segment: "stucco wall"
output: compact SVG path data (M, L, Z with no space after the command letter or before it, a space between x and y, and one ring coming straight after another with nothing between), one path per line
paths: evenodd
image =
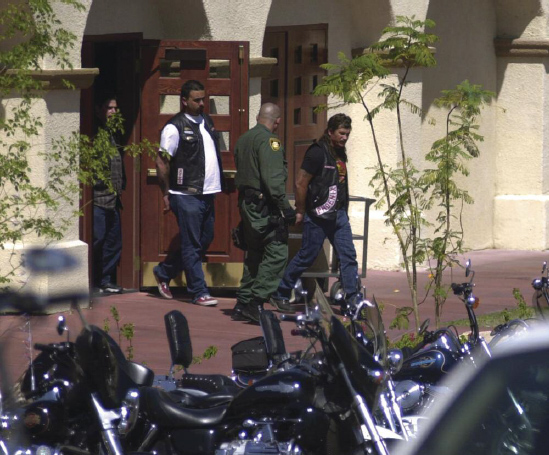
M423 132L423 151L429 150L433 142L445 134L447 113L431 106L433 100L440 95L442 90L454 88L465 79L472 83L481 85L484 89L497 92L497 64L493 42L496 32L496 16L492 2L467 0L458 3L446 2L431 2L427 13L428 17L436 21L436 28L432 31L441 38L436 46L437 67L424 70L424 83L423 106L431 117L436 118L437 124L433 127L424 123ZM496 180L496 114L498 110L495 103L484 109L479 119L481 126L479 133L484 136L484 142L479 143L480 156L468 162L467 166L470 171L469 177L459 179L461 186L467 189L475 201L473 205L465 205L463 213L464 241L466 248L480 249L493 247L493 217Z
M365 47L380 38L382 29L397 15L413 15L421 19L428 17L438 23L434 32L442 38L436 46L437 68L417 70L405 94L419 104L438 123L434 126L408 114L404 121L409 128L405 138L408 151L419 159L444 132L444 112L432 107L432 103L442 89L448 89L467 79L497 93L498 101L483 111L480 131L486 139L481 145L481 156L468 164L472 175L462 180L475 200L475 205L464 207L465 244L472 249L495 247L536 247L546 245L546 241L513 242L513 237L522 230L521 226L511 226L505 219L495 220L503 211L501 201L507 195L539 195L547 193L549 160L543 150L546 140L547 85L544 61L526 68L521 61L516 68L495 56L493 40L498 35L537 38L546 36L547 26L546 1L528 0L519 4L513 0L465 0L456 2L389 0L380 1L281 0L265 1L209 0L194 3L191 9L187 1L158 0L85 0L90 9L84 29L81 16L70 18L71 26L91 35L101 34L142 32L145 38L250 40L251 57L260 56L265 26L328 23L328 60L335 63L340 50L350 55L352 48ZM366 184L372 173L366 169L376 161L368 125L363 120L364 112L360 106L339 109L354 117L354 127L349 145L351 193L372 198L374 192ZM398 267L399 254L389 229L384 226L382 212L371 208L369 265L378 268ZM390 162L395 162L398 149L394 116L386 112L375 120L382 147ZM260 101L260 80L253 78L250 82L250 125L254 124ZM351 207L353 229L361 230L362 209ZM543 216L535 230L545 237ZM510 137L520 131L528 131L528 138ZM511 173L518 172L521 178L505 179ZM548 211L542 201L542 213Z

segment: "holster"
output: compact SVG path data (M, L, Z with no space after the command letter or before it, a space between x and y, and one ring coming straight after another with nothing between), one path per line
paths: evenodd
M234 246L244 251L247 251L248 247L248 246L245 239L243 230L242 221L240 221L238 225L234 228L231 231L231 235L233 243Z
M279 241L283 243L287 243L289 238L289 231L287 223L285 221L284 217L277 215L269 217L269 223L273 228L275 232L275 236L273 240Z
M256 207L256 211L264 216L267 216L269 212L268 211L269 209L267 203L267 199L262 192L253 188L248 188L243 191L244 201L248 204L253 203Z

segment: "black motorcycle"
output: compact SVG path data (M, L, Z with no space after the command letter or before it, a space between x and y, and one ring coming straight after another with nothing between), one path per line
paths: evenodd
M388 454L386 444L380 435L372 411L378 403L378 397L386 379L384 370L367 349L355 339L332 312L328 303L300 315L283 315L284 320L294 321L297 325L293 335L308 337L312 345L319 344L319 349L312 351L301 361L289 368L279 369L261 378L232 396L224 391L208 393L202 396L183 390L167 391L152 387L143 387L138 390L139 399L128 408L123 441L129 451L184 455L191 454L211 454L222 455L245 454L348 454L365 453Z
M134 391L140 387L153 385L154 374L151 370L139 364L127 360L117 343L103 330L86 322L77 303L88 295L65 295L54 299L28 294L3 293L0 298L0 305L5 303L26 313L43 310L46 304L70 300L72 307L80 316L84 327L74 341L63 341L56 343L33 345L40 353L30 364L21 381L16 395L4 396L0 433L0 445L3 455L18 454L40 455L67 454L81 455L94 454L123 455L124 451L118 432L124 422L125 402L133 400ZM63 269L63 262L70 262L56 253L41 250L26 253L27 264L35 270ZM58 335L67 333L64 318L59 316Z
M433 331L428 331L429 319L425 320L418 332L418 336L422 337L422 342L407 354L399 371L392 376L395 382L395 393L404 415L404 420L412 434L417 431L421 421L421 416L434 402L440 396L450 392L447 388L438 383L459 363L466 362L474 365L479 356L490 356L490 348L484 338L480 336L478 324L474 310L479 305L479 299L473 295L474 281L474 272L471 268L471 261L466 262L465 277L470 277L469 281L462 283L452 283L451 287L455 295L459 297L465 305L470 323L471 331L467 341L462 342L455 326L444 327Z
M131 399L132 391L139 387L153 385L154 372L143 366L126 360L120 348L107 333L95 326L91 325L84 328L74 342L68 341L44 345L38 343L33 346L41 352L23 376L20 391L23 401L16 408L4 409L2 439L6 446L12 448L8 453L16 452L25 448L32 450L40 448L41 453L72 453L80 455L95 453L105 453L113 455L120 455L124 453L118 433L118 425L122 417L124 399Z

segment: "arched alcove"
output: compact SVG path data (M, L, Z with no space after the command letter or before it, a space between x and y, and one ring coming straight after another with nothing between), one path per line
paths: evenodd
M496 32L498 37L513 38L545 38L547 35L547 20L544 14L544 9L541 4L540 0L522 0L518 2L515 0L495 0L494 5L496 13L497 27Z
M211 39L210 29L204 7L202 2L163 0L145 0L138 2L130 0L118 0L114 2L107 0L93 0L89 12L84 35L95 35L133 33L143 33L144 39L170 39L203 40Z

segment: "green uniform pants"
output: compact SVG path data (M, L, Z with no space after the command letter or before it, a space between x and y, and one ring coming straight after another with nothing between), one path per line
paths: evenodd
M275 239L274 234L269 228L268 218L255 211L255 204L242 202L240 211L245 237L248 248L245 258L243 274L237 296L237 301L245 305L250 303L254 299L266 302L277 289L288 261L288 244Z

